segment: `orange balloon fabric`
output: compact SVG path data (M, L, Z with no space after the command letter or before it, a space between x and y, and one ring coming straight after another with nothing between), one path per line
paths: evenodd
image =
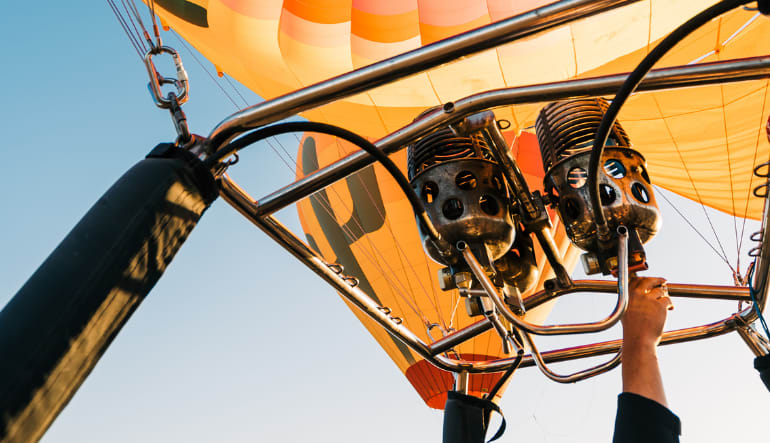
M218 67L266 99L272 98L455 34L547 4L550 0L268 0L156 0L156 10L163 20ZM656 42L696 13L713 4L717 0L645 0L529 37L304 113L306 118L338 125L375 139L408 123L424 109L485 90L631 71ZM740 84L642 94L630 100L619 117L636 147L649 162L649 171L656 184L720 210L740 216L759 218L762 201L750 196L750 189L759 183L749 172L754 163L770 158L770 149L762 140L759 122L768 119L767 81L759 80ZM659 67L764 55L763 43L770 32L770 22L758 13L738 8L704 26L659 62ZM511 121L513 129L523 130L532 126L542 103L496 109L497 117Z

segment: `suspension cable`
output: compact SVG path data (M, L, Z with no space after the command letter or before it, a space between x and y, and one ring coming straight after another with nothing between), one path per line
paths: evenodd
M131 29L123 14L113 0L107 0L108 5L109 5L127 37L128 37L129 41L136 51L140 58L143 58L146 51L144 47L143 43L140 38L138 39L136 35L132 33Z

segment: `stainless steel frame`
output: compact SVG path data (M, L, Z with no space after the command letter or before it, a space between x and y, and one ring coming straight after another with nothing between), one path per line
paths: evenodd
M628 303L628 232L624 227L618 231L619 238L618 259L617 303L612 313L602 321L582 324L556 325L543 326L530 323L513 313L506 305L484 269L469 248L464 245L458 245L458 248L477 279L485 290L487 296L492 299L494 305L504 318L514 325L520 330L529 333L543 335L554 335L588 333L606 330L618 322L625 311Z
M440 127L455 123L468 115L487 109L509 105L561 100L580 97L608 95L620 88L627 74L614 75L494 90L477 94L455 101L452 112L437 110L427 113L423 117L375 142L376 146L388 154L401 150L411 141L416 140ZM707 64L652 70L638 88L638 92L743 81L770 77L770 55ZM323 188L340 179L373 163L375 159L364 151L357 151L279 190L264 197L257 202L260 215L271 214Z
M227 148L226 143L244 131L278 121L306 110L355 94L468 55L582 18L631 3L634 0L564 0L534 11L462 34L254 106L231 116L213 130L207 144L208 154ZM490 316L430 344L424 342L357 286L354 279L343 274L340 266L325 261L271 215L373 163L374 159L364 151L358 151L259 200L253 199L225 174L220 179L221 195L230 204L381 326L419 355L439 368L460 374L504 371L515 364L516 357L485 361L471 361L449 358L445 353L453 347L491 329L496 329L505 342L507 332ZM541 326L524 323L508 310L482 270L475 270L494 304L497 312L522 330L522 337L530 352L521 362L522 367L537 365L549 378L562 382L571 382L609 370L620 362L621 339L539 353L527 331L544 334L588 332L609 327L622 315L627 299L627 276L621 275L620 282L559 280L561 284L550 282L545 289L524 299L524 308L530 309L562 295L577 292L619 293L615 312L606 319L591 325L567 325ZM469 115L491 108L514 104L533 103L579 97L605 95L615 92L626 78L626 73L608 76L488 91L470 96L423 115L420 119L380 139L376 145L386 153L393 153L439 127L457 123ZM731 61L653 70L638 88L639 92L766 78L770 77L770 57L765 56ZM756 311L751 306L727 318L710 324L665 332L661 344L677 343L720 335L737 329L754 351L770 349L752 338L747 329L756 318ZM750 301L749 289L744 287L668 284L670 296ZM613 353L617 354L607 363L570 375L558 375L548 369L545 364ZM768 291L767 274L770 263L770 242L762 242L755 270L753 285L760 309L764 308ZM770 204L766 199L763 217L763 230L767 227ZM538 236L540 242L547 245L550 236ZM472 254L465 259L473 262ZM560 264L559 256L553 262Z

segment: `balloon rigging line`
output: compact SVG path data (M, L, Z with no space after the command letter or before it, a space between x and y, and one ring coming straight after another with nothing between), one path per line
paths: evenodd
M384 280L388 282L391 290L403 299L412 311L422 320L425 325L431 324L427 317L417 305L412 303L404 294L409 293L398 278L394 279L390 277L396 275L386 260L382 260L391 271L392 275L380 272ZM269 137L264 139L274 152L283 162L293 175L294 169L286 159L285 156L296 165L297 161L288 151L277 136L276 141L285 155L281 154L270 141ZM328 201L328 197L324 198L321 195L315 194L309 197L317 202L323 209L331 219L336 220L330 201ZM362 233L364 232L363 228L353 211L348 208L344 201L336 190L331 186L327 189L331 189L335 194L345 209L351 211L351 218L358 226ZM351 245L360 239L349 227L338 224L338 226L351 243ZM359 249L369 262L376 266L379 262L365 247ZM382 253L373 243L371 239L367 239L375 254L384 257ZM403 311L398 302L398 297L393 298L398 305L398 311ZM403 318L404 324L408 327L409 318ZM301 142L296 132L291 132L299 142ZM428 338L432 338L428 333Z
M389 284L394 293L403 298L412 311L425 322L428 323L427 317L416 304L416 300L411 301L403 295L409 292L403 282L398 279L392 279L396 275L385 259L384 264L393 272L391 276L381 271L383 277ZM328 197L324 198L320 195L314 194L310 198L315 200L324 210L331 219L336 220L330 201L328 201ZM349 227L337 224L351 244L360 239ZM294 169L289 163L284 156L279 153L268 137L264 139L266 142L292 173L294 173ZM360 250L369 262L379 268L380 267L376 265L380 262L370 253L364 247ZM288 151L276 136L276 141L286 156L296 165L297 161ZM368 239L369 246L374 250L374 254L384 258L384 254ZM344 203L344 201L334 188L330 187L346 210L350 210ZM364 232L359 220L353 215L352 219L358 226L362 233ZM299 138L294 132L295 137Z
M211 168L233 153L245 148L265 138L282 134L300 131L305 132L311 131L342 138L359 147L374 157L390 174L396 181L402 191L407 197L416 217L421 224L421 226L429 235L434 244L444 255L451 254L451 245L441 237L429 217L423 203L401 171L389 157L376 146L361 136L343 128L323 123L307 122L289 122L279 123L250 131L226 145L218 148L204 163Z
M127 13L127 15L136 33L138 40L142 42L142 48L146 54L154 45L145 27L140 14L133 0L121 0ZM142 31L141 33L136 26L137 22ZM143 42L148 42L149 47L145 46Z
M122 28L124 32L140 58L143 58L144 54L142 50L143 46L140 44L141 40L137 41L135 35L131 33L130 27L128 25L125 18L113 0L107 0L108 5L109 5Z
M403 311L397 297L401 297L411 310L425 323L429 323L427 318L419 307L403 295L408 292L405 285L397 278L394 279L395 273L389 274L380 272L383 278L388 284L392 292L396 295L395 300L398 305L397 307L399 311ZM367 261L379 269L379 262L375 255L384 256L372 243L371 240L367 240L371 248L375 250L374 255L365 248L359 249ZM336 219L330 203L328 197L324 198L320 196L314 195L308 198L315 200L327 214L331 219ZM337 224L343 234L351 244L360 239L357 235L352 232L351 228ZM390 268L387 260L383 260L386 266ZM404 320L408 327L408 319L404 319Z
M763 131L763 123L765 119L765 113L767 101L768 86L770 85L770 79L765 82L764 95L762 103L762 110L760 114L760 121L759 121L757 134L753 156L752 165L756 165L761 135ZM749 200L751 197L753 182L755 175L751 172L745 202L746 200L743 217L743 225L741 231L741 244L742 244L747 220L747 216L749 204Z
M374 253L371 253L363 247L360 249L370 263L380 270L380 274L390 285L391 292L398 296L402 297L405 301L418 317L421 317L426 324L430 322L419 307L413 295L411 302L403 294L412 293L409 291L408 274L406 284L400 280L388 261L383 254L370 238L365 239ZM365 231L359 220L353 210L347 206L342 198L334 187L328 187L336 196L345 210L351 212L351 218L357 225L363 237ZM346 234L351 243L354 243L362 238L352 232L351 228L338 223L338 225L344 232L347 228ZM330 201L323 203L329 207L324 209L327 211L332 219L336 219L333 214ZM288 152L283 145L279 142L287 156L292 159L296 164L297 161ZM382 272L380 264L381 260L391 273ZM296 132L292 132L299 144L301 142ZM391 231L391 235L398 246L400 246L396 238ZM399 247L399 249L403 254L403 250ZM363 183L359 175L359 180ZM338 144L338 138L335 138ZM402 310L399 304L399 310ZM399 284L397 286L394 281Z
M729 144L727 122L727 118L725 108L724 85L720 85L720 95L722 107L722 115L724 135L726 156L728 167L728 176L730 187L730 191L732 210L732 216L736 247L736 268L739 273L740 271L740 250L741 244L739 240L737 222L737 218L735 204L735 195L733 179L733 172Z
M735 272L735 270L729 262L727 255L714 226L697 188L677 142L666 119L658 101L654 94L651 95L660 115L668 134L677 153L694 192L706 218L718 245L722 253L721 257L728 265L733 272ZM702 238L706 239L701 235Z
M141 34L151 47L155 46L149 35L134 1L135 0L122 0L126 5L126 2L131 15L132 13L143 32L142 34Z
M734 270L729 262L726 257L722 255L704 235L700 232L680 210L669 199L663 191L665 190L657 185L653 185L657 191L664 199L680 216L693 230L697 234L701 237L706 244L716 253L718 257L724 261L730 268L733 272Z
M436 289L433 280L430 278L431 286L431 291L429 292L424 285L420 275L406 253L401 243L393 231L389 220L387 220L385 212L384 214L378 205L373 205L379 214L383 219L399 252L399 260L403 261L406 260L408 267L412 272L426 298L433 298L432 303L438 319L446 330L447 324L440 311L439 307L440 303L436 297ZM359 174L355 174L361 185L372 203L374 199L370 189L364 182ZM351 154L342 145L339 138L334 138L339 150L346 154ZM426 275L430 275L430 269L426 260L425 264L426 268ZM408 282L410 277L405 273Z
M454 321L457 309L459 305L461 298L459 295L459 292L455 292L454 294L453 292L453 297L457 297L450 315L450 322L448 326L447 332L453 328Z
M651 0L648 4L648 17L647 32L648 30L647 38L647 42L645 46L646 53L649 53L652 42L652 23L653 9Z
M244 108L249 107L250 103L245 98L238 89L232 82L229 77L226 73L222 73L225 80L230 86L234 92L238 95L243 102L244 104Z
M404 297L400 292L406 293L409 292L406 285L398 279L393 280L391 276L396 276L395 272L389 276L381 272L382 276L389 284L394 293ZM336 220L331 203L328 199L328 196L324 197L321 195L315 194L309 198L313 198L324 210L330 218ZM368 252L364 247L360 249L369 262L379 268L376 256L385 257L373 243L371 239L367 239L370 246L374 251L374 256ZM352 245L361 238L354 233L350 227L338 224L338 226ZM273 150L281 159L290 171L293 173L294 169L270 142L270 138L264 139ZM405 301L418 317L422 317L426 321L426 317L416 305L416 300L414 300L415 306L407 298ZM280 140L275 139L287 157L296 165L297 161L288 151ZM349 209L335 188L329 187L336 196L342 205L353 214L353 211ZM359 220L353 215L351 219L355 222L362 233L364 232ZM388 260L383 260L389 268ZM296 132L292 134L297 138Z
M156 46L161 46L161 41L159 29L157 25L156 15L155 10L155 0L150 0L150 9L153 26L153 31L156 38Z
M718 44L718 49L712 50L686 64L688 65L695 64L710 56L715 54L720 51L729 43L736 37L761 15L760 13L756 13L756 14L744 23L743 25L724 41L720 44Z
M176 32L177 31L172 30L172 33L180 43L186 50L211 80L234 106L238 110L242 109L225 89L214 77L205 66L202 62L196 55L193 50L189 46Z
M762 14L758 12L748 20L732 34L724 41L723 41L721 45L721 49L736 37Z
M372 96L370 91L365 92L367 98L371 101L374 106L372 106L382 126L383 131L388 132L388 127L382 114L373 97ZM323 107L319 111L323 114Z
M397 275L390 265L387 260L383 261L392 274L381 273L385 281L387 281L396 294L404 300L412 311L426 324L431 323L425 314L416 303L416 300L409 300L404 294L410 293L406 285L397 278L394 281L393 276ZM271 142L270 136L265 139L265 141L286 166L289 171L294 172L292 165L287 161L284 155L287 157L296 165L298 161L288 151L276 136L276 141L284 153L283 156ZM317 195L310 196L316 200L332 219L336 219L331 208L331 202ZM350 242L353 243L360 239L350 228L346 226L338 225ZM361 251L370 263L378 267L379 260L363 247ZM384 257L384 254L368 238L368 241L376 256ZM350 210L344 203L344 201L335 188L330 187L346 210ZM362 233L364 232L359 220L355 216L351 218L358 226ZM442 323L446 324L439 311L438 307L435 306L439 319ZM404 254L403 250L397 240L395 240L402 254ZM295 132L292 132L299 142L299 138ZM416 270L412 270L417 275Z

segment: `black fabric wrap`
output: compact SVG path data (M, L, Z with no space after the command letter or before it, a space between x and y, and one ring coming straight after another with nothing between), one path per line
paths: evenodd
M207 204L211 204L218 196L219 192L219 188L214 177L202 161L189 151L180 148L173 143L161 143L156 146L147 154L146 158L175 158L183 160L190 168L189 173Z
M755 358L754 363L754 367L759 373L761 379L769 391L770 389L770 353L769 355L761 356Z
M678 417L667 408L657 402L633 393L623 393L618 396L618 406L615 424L613 443L668 443L679 442L679 436L681 432L681 423Z

